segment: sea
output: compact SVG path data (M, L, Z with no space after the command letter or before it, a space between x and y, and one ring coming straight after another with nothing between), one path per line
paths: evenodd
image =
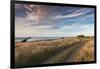
M31 38L26 41L29 42L39 40L47 40L58 39L62 37L31 37ZM15 42L20 42L25 39L29 37L15 37Z

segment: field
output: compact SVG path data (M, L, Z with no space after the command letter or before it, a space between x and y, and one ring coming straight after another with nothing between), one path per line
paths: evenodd
M16 67L31 66L42 64L48 64L63 63L78 62L90 61L94 61L94 37L72 37L68 38L64 38L52 40L45 41L47 40L38 41L24 42L16 42L15 51L15 65Z

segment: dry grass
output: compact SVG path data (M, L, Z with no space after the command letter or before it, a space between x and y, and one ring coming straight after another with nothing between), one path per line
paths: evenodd
M91 40L84 45L75 56L74 59L75 62L88 61L94 61L94 40L93 39Z
M47 61L47 59L48 59L58 53L62 50L64 50L66 47L74 45L79 43L84 40L91 40L94 38L82 38L72 37L72 38L56 39L57 40L45 41L39 41L25 42L21 43L23 42L18 42L16 43L15 52L15 66L18 67L29 66L33 66L39 64L41 64ZM91 41L87 43L79 52L80 53L77 53L75 57L75 61L80 61L82 60L89 61L93 60L93 54L94 56L93 51L94 50L93 47L94 49L93 41Z
M69 46L73 44L73 45L81 41L79 40L81 39L75 38L71 38L65 39L67 38L63 39L59 39L50 41L43 41L29 42L22 43L20 42L16 43L15 54L15 62L16 66L24 66L31 65L40 64L44 62L49 58L56 54L58 52L63 49L67 46Z

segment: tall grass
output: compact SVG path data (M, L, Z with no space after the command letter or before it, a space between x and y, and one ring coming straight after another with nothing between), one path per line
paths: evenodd
M78 52L78 53L75 54L74 61L76 62L89 61L94 61L94 40L91 40L85 44Z
M73 38L68 38L58 39L47 41L40 41L24 42L16 42L15 53L15 66L18 67L28 66L32 66L40 64L42 64L52 57L56 55L58 53L59 53L66 48L70 46L73 46L81 42L82 41L90 41L84 45L86 46L84 46L75 54L74 59L75 62L86 61L93 61L94 59L94 47L93 42L94 44L93 38L83 38L71 37ZM57 61L55 60L54 62L59 62L64 61L64 60L66 57L65 58L57 59ZM71 47L70 50L74 49L74 47ZM65 51L68 52L68 51L69 50Z
M15 63L16 67L27 66L31 66L39 64L41 64L54 55L62 50L68 46L72 45L73 43L73 45L80 42L80 39L76 38L67 38L69 39L65 38L64 39L60 39L49 41L41 41L31 42L27 42L23 43L19 42L16 43L15 54Z

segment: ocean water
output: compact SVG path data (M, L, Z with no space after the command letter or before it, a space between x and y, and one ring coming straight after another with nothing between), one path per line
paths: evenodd
M61 37L31 37L31 38L27 40L27 42L39 40L46 40L55 39L59 39ZM15 42L19 42L29 37L15 37Z

